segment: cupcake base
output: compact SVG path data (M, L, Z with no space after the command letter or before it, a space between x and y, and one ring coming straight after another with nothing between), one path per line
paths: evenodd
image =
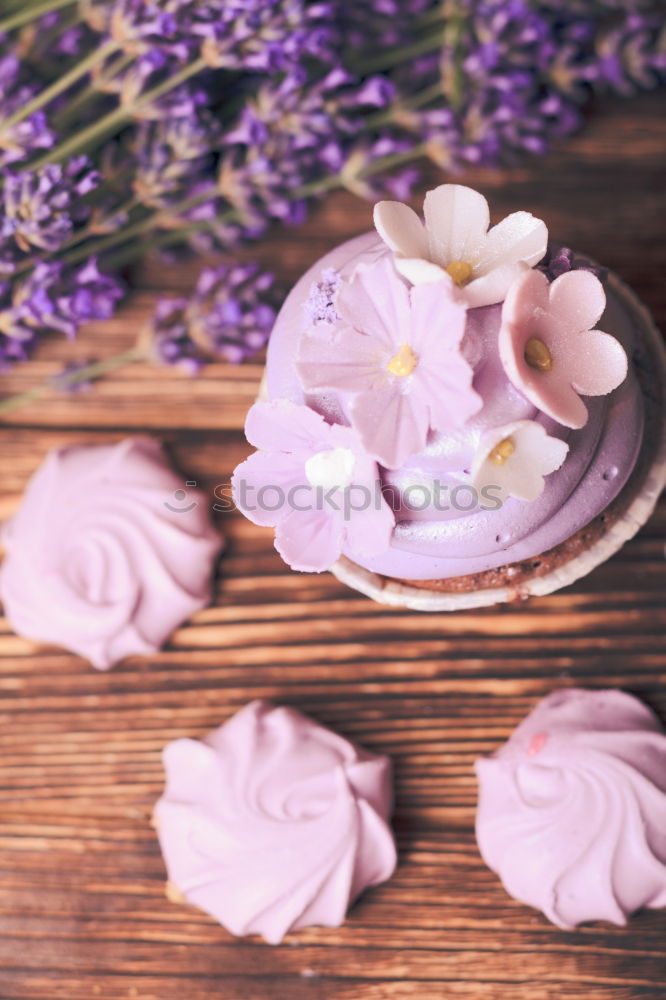
M652 514L660 493L666 484L666 408L664 404L664 388L666 384L666 353L662 336L648 311L629 288L615 274L609 274L608 284L634 316L642 335L642 345L647 363L638 372L646 404L645 438L637 464L621 493L603 512L565 541L546 552L524 560L479 573L439 580L405 580L390 578L367 570L345 557L337 561L331 570L340 581L382 604L422 611L454 611L493 605L549 594L578 580L618 551L627 540L634 536Z

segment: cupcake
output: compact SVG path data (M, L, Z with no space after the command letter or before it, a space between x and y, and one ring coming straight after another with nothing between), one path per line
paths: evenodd
M388 820L392 805L391 763L387 757L371 754L294 710L255 700L202 740L178 739L165 748L166 788L155 808L154 819L168 873L167 894L172 901L188 902L205 910L236 936L259 934L270 944L278 944L289 931L315 925L340 926L350 905L363 890L389 878L396 864L396 851Z
M509 895L542 911L549 920L565 929L587 921L604 920L623 926L630 914L643 907L666 907L666 733L652 712L634 697L620 691L573 689L555 692L542 700L495 755L476 761L479 795L476 829L479 847L486 864L499 875Z
M233 474L235 504L255 523L275 527L276 547L289 566L302 571L332 570L340 579L382 602L430 611L469 607L554 591L588 572L632 536L651 513L666 476L663 392L664 346L646 311L621 282L568 252L549 250L545 223L526 212L514 213L490 229L488 203L479 193L460 185L444 185L425 195L424 222L406 205L386 201L375 206L375 230L343 244L316 263L296 285L279 314L269 346L263 397L248 414L246 436L257 451Z

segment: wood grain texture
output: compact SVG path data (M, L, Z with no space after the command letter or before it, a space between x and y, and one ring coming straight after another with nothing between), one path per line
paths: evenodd
M473 759L496 748L540 697L558 685L620 686L639 694L666 719L664 506L644 530L609 563L564 592L512 606L451 615L421 615L374 605L330 577L292 574L273 551L271 534L230 513L217 515L230 546L220 568L215 604L179 629L164 652L99 674L75 656L16 637L0 617L0 1000L552 1000L657 1000L666 994L665 913L640 913L625 930L598 923L567 934L507 896L478 855L472 831L476 798ZM361 899L343 928L303 930L275 949L252 940L237 941L198 910L166 902L161 856L148 817L162 786L161 748L174 737L202 735L255 696L296 706L370 748L393 755L400 864L394 878ZM490 196L495 219L519 207L534 210L562 241L603 261L630 282L664 324L666 289L658 253L663 225L664 99L655 95L598 108L586 131L544 159L501 174L474 170L464 178ZM141 365L116 373L90 393L72 398L56 396L7 416L0 428L0 520L16 507L27 479L49 449L74 442L104 442L149 429L164 439L184 479L197 480L210 498L248 451L240 430L257 388L261 365L211 366L197 381ZM0 380L0 392L21 391L75 357L100 357L130 345L148 315L156 289L185 290L194 270L145 264L135 278L137 287L115 320L90 326L75 346L53 340L34 361ZM370 212L349 194L332 195L304 228L276 232L252 251L290 283L321 253L368 226Z

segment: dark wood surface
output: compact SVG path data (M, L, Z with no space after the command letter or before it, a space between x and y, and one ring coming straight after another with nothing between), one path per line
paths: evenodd
M664 505L650 524L609 563L564 592L512 606L458 614L422 615L382 608L346 589L328 574L313 576L290 573L273 550L271 534L230 513L220 517L230 547L220 569L215 605L179 629L163 653L100 674L75 656L16 637L0 617L0 1000L456 1000L618 1000L663 998L666 992L666 912L640 913L625 930L600 923L569 934L553 928L541 915L511 900L477 854L473 832L475 799L474 758L497 747L540 696L561 685L620 686L640 695L666 719ZM399 866L392 880L364 896L340 930L312 929L293 935L280 948L233 938L203 913L165 900L164 870L149 814L162 786L161 748L174 737L201 735L257 695L298 707L395 761ZM653 95L597 108L586 130L547 157L503 173L472 171L464 179L489 195L495 220L520 207L535 211L561 240L603 261L633 285L663 324L666 316L663 239L664 100ZM74 442L103 442L148 429L166 441L185 479L197 479L210 495L248 450L240 430L258 386L260 364L212 367L197 380L139 365L109 378L92 392L75 398L55 396L5 417L0 427L0 520L17 506L26 480L49 449ZM75 357L101 356L130 345L145 320L157 289L185 289L194 269L146 267L137 275L137 288L115 320L88 328L75 346L53 341L32 363L0 379L0 393L20 391ZM345 193L332 195L304 228L277 232L252 250L291 283L320 253L369 226L370 208Z

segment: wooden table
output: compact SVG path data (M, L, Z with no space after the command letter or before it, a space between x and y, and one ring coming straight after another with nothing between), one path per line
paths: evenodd
M221 567L215 605L179 629L162 655L129 661L104 675L72 655L17 638L0 618L0 1000L425 1000L462 997L477 1000L656 1000L664 997L666 912L641 913L626 930L599 923L567 934L509 898L478 856L473 833L476 757L497 748L537 699L558 685L618 686L636 692L666 718L664 507L620 554L577 585L550 597L475 613L423 615L378 607L331 577L292 574L273 551L271 534L233 513L220 516L230 547ZM366 895L340 930L312 929L291 936L281 948L233 938L200 911L165 900L164 869L148 814L162 787L161 748L174 737L202 735L255 696L293 705L395 760L400 866L391 881ZM607 263L633 285L664 323L666 306L660 219L666 134L663 98L654 95L598 107L586 130L549 156L501 174L473 170L464 179L489 195L495 217L526 207L545 219L560 240ZM196 479L210 495L248 451L240 429L262 373L260 363L240 367L212 366L197 380L139 365L109 378L91 393L71 398L57 395L5 418L0 431L0 519L15 509L27 479L49 448L77 442L107 442L148 429L166 441L185 479ZM137 288L114 321L90 327L75 346L53 341L33 362L0 381L3 391L20 391L75 357L101 356L131 344L159 288L188 288L195 269L144 267ZM301 229L277 231L253 251L291 283L320 253L369 226L370 209L345 193L331 196Z

